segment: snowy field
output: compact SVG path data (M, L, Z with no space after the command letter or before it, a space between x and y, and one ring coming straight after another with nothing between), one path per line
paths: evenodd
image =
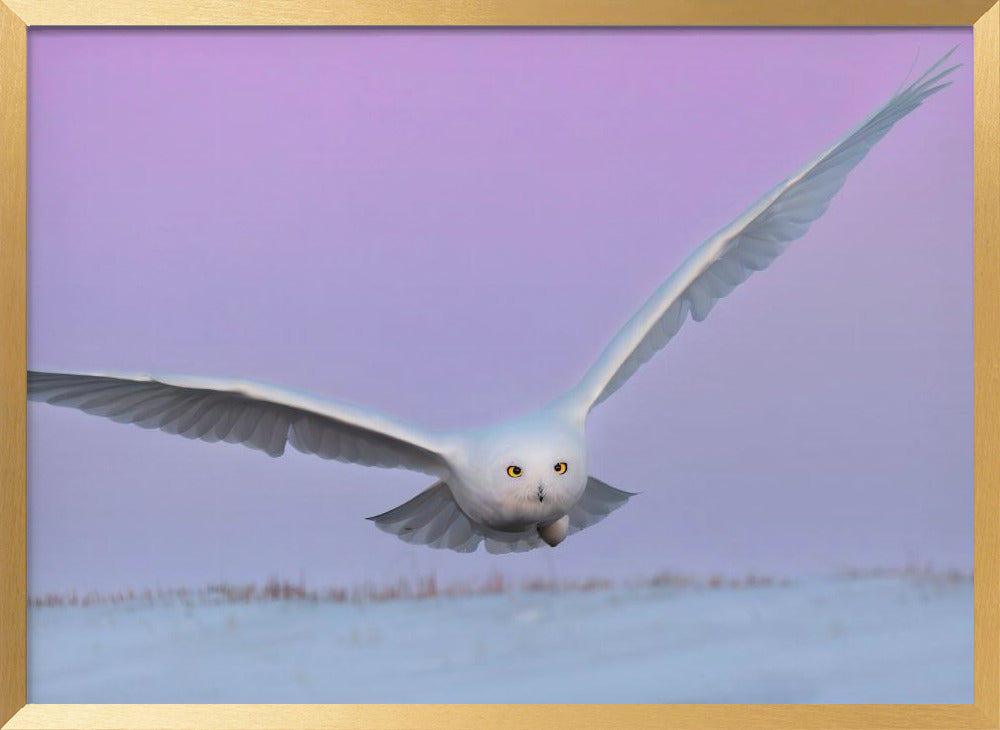
M973 589L972 582L889 578L803 580L790 585L735 589L651 587L582 591L515 591L492 595L360 603L294 601L204 604L134 602L70 607L32 607L29 614L29 701L45 703L302 703L454 703L967 703L973 700Z

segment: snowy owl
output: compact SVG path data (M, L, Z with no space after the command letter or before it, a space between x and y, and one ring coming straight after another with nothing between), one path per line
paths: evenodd
M522 552L546 543L554 547L568 535L595 524L634 496L588 475L585 429L589 411L615 393L645 361L670 341L686 320L703 321L716 302L756 272L765 269L824 212L852 169L896 123L949 83L945 78L959 66L944 68L950 52L848 134L762 197L741 216L697 247L631 317L575 386L535 413L486 428L458 431L430 431L368 409L251 381L185 376L28 372L28 398L77 409L117 421L210 442L240 443L276 458L290 445L302 453L369 466L408 469L434 476L437 482L405 503L371 519L377 526L409 543L472 553L482 542L491 553Z

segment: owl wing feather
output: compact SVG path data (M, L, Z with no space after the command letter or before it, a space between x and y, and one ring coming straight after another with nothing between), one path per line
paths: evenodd
M441 476L448 469L441 453L444 437L371 410L257 382L185 376L61 373L28 371L28 399L73 408L119 422L209 442L238 443L276 458L284 453L287 444L304 454L313 454L322 458L384 468L401 468Z
M931 96L951 84L945 80L959 65L943 68L954 48L911 84L899 91L858 126L764 196L737 219L697 247L618 332L578 384L559 400L584 415L619 389L647 361L676 335L686 320L703 321L716 303L755 273L766 268L824 212L850 172L891 128Z

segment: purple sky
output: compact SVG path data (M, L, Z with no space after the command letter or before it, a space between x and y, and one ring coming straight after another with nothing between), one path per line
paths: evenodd
M255 377L363 404L436 428L478 425L529 411L574 382L624 321L690 249L883 102L905 78L960 42L955 84L902 122L854 172L826 215L772 267L733 292L704 323L689 326L590 418L591 474L641 497L558 548L519 556L461 555L408 546L361 519L401 503L430 483L426 476L326 462L296 453L275 460L240 447L192 442L38 404L29 409L29 569L31 591L188 585L302 575L312 584L382 581L431 569L447 580L490 574L632 576L664 570L796 574L917 562L969 570L972 565L972 39L969 30L62 30L30 31L29 364L38 369L150 371Z

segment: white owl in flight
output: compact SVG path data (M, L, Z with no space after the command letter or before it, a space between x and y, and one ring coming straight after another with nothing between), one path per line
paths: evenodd
M595 524L634 496L588 475L585 427L589 411L617 391L641 365L669 342L688 318L703 321L716 302L755 273L766 268L824 212L852 169L896 123L949 83L944 79L959 66L943 68L953 49L909 86L899 91L860 125L761 198L742 215L696 248L647 300L614 337L577 385L535 413L483 429L440 432L424 429L368 409L256 382L205 377L28 372L28 398L186 437L243 444L276 457L288 446L322 458L384 468L405 468L434 476L437 482L407 502L369 520L407 542L463 552L474 552L482 541L491 553L522 552L546 543L554 547L568 535Z

